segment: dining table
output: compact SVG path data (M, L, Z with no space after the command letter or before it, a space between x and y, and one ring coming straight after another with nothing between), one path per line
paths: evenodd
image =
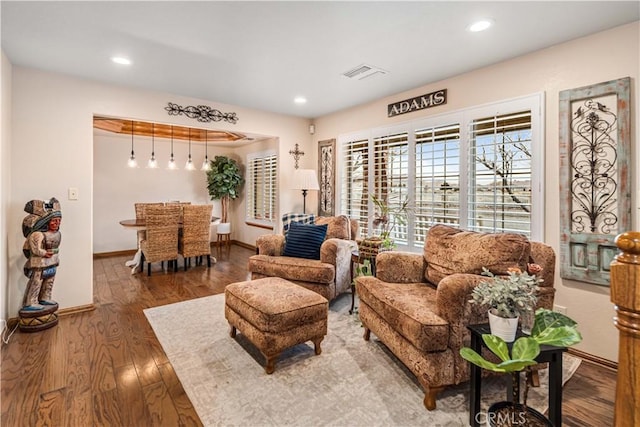
M137 250L132 259L125 262L125 266L130 267L131 269L131 274L135 274L137 272L141 269L142 252L139 237L137 244ZM125 219L119 221L119 224L126 228L138 231L146 229L146 221L143 219ZM213 216L212 215L211 220L212 225L219 223L221 218ZM180 221L178 224L181 229L182 223Z

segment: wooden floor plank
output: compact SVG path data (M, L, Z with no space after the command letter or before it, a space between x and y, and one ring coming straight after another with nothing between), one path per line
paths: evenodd
M67 424L67 392L66 387L46 393L43 393L40 398L37 414L37 426L62 426Z
M154 426L162 427L163 426L179 426L179 415L168 392L166 385L161 380L160 382L143 387L143 391L145 396L145 401L149 410L151 423Z
M29 334L16 331L8 345L2 345L0 373L1 379L0 403L2 426L58 425L72 427L83 426L198 426L202 424L142 311L147 308L222 293L226 284L250 279L246 267L253 250L232 246L230 253L221 255L209 270L206 266L193 267L185 273L181 267L178 273L162 272L156 265L151 277L139 273L132 275L124 264L131 256L116 256L94 260L94 280L95 310L60 317L58 326L49 330ZM563 389L563 426L612 426L616 376L615 371L585 361Z

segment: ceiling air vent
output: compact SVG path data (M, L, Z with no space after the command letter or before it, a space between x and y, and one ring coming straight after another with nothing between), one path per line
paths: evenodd
M378 74L387 74L387 71L384 70L377 67L371 66L366 64L362 64L350 70L343 73L342 75L349 78L361 80Z

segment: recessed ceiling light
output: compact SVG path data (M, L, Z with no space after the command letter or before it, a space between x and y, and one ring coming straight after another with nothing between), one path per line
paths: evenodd
M483 31L491 27L493 23L494 22L488 19L484 19L475 22L468 27L468 30L472 32L478 32Z
M305 104L307 101L307 99L301 96L298 96L294 98L294 102L297 104Z
M122 65L131 65L132 61L127 58L123 57L112 57L111 59L114 63Z

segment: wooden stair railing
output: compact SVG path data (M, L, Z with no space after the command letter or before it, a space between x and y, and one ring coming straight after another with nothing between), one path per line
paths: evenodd
M614 427L629 427L640 426L640 232L624 232L616 237L615 242L620 251L611 264L611 300L615 305L614 325L619 329L619 348L614 420Z

